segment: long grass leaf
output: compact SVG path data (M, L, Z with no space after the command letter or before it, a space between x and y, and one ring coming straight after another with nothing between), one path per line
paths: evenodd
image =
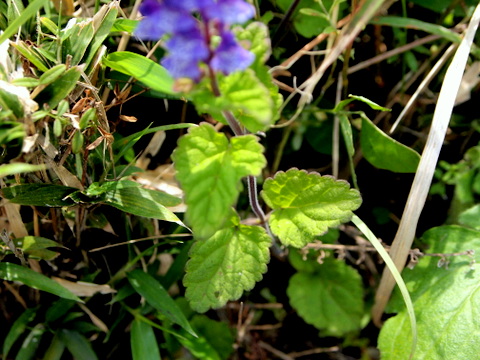
M405 283L390 256L373 233L368 227L358 216L354 215L351 220L357 227L363 233L378 252L384 261L387 267L391 272L400 290L407 309L407 312L411 323L412 335L412 344L410 358L411 360L415 352L417 341L417 328L415 315L412 301Z
M421 158L406 204L399 227L391 247L390 254L396 266L400 271L404 268L408 253L414 239L419 218L427 197L441 149L452 113L453 108L476 31L480 22L480 3L476 8L464 36L446 73L439 95L426 145ZM378 324L395 284L395 280L387 267L384 271L377 293L372 313L374 322Z
M30 3L28 7L22 12L20 16L13 21L5 30L0 36L0 44L2 43L16 33L19 28L27 21L36 14L37 11L49 1L47 0L35 0Z

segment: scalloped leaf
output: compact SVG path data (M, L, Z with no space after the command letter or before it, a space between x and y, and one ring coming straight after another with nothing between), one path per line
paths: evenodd
M307 259L303 267L308 271L299 271L290 278L287 293L291 305L304 320L304 321L322 331L322 335L341 336L361 328L364 309L362 279L356 270L346 264L342 261L326 257L321 265L314 259ZM295 258L294 262L301 262L301 255L295 252L291 252L290 258Z
M260 22L252 22L244 29L240 27L233 29L237 39L242 43L247 43L247 47L249 51L255 54L256 58L254 64L255 67L258 64L263 64L267 61L270 56L271 52L271 45L268 27L264 23Z
M273 209L269 222L272 232L279 237L283 245L290 245L299 248L314 240L315 236L324 234L328 229L349 221L353 213L360 205L362 200L358 191L350 188L347 182L335 179L330 176L322 176L317 173L309 173L294 168L284 172L279 172L273 177L265 181L261 195L269 207Z
M254 135L236 136L229 141L223 133L219 133L209 124L204 123L197 127L189 129L189 133L180 139L177 147L172 156L177 172L177 178L185 193L185 201L187 205L186 220L192 227L196 238L206 238L211 236L224 225L230 214L229 210L237 200L241 187L241 178L250 175L259 175L266 162L262 153L263 149Z
M258 78L252 68L245 71L241 71L235 72L227 76L218 76L220 92L221 96L217 97L212 93L211 89L205 86L200 90L191 94L193 103L194 102L198 112L210 113L216 120L224 122L223 118L222 111L231 111L240 123L253 133L266 130L269 126L273 124L276 110L276 96L274 101L267 86Z
M231 300L237 300L245 290L249 290L253 288L256 282L262 279L262 274L266 272L270 256L269 251L271 240L264 228L239 224L238 216L231 217L228 226L218 231L210 238L195 242L190 252L190 259L186 266L186 274L183 282L186 287L186 297L189 301L192 308L199 312L204 312L211 308L219 308Z
M480 273L477 265L480 259L478 251L474 256L447 256L448 268L443 267L438 257L423 257L413 270L404 269L402 276L410 291L417 319L418 339L415 356L417 360L438 359L477 359L480 352L480 344L478 340L480 335ZM390 310L398 311L397 315L388 319L381 330L378 342L383 360L408 359L410 348L404 344L409 344L412 336L406 311L399 296L396 292L389 305ZM451 254L480 249L480 231L458 226L452 225L433 228L424 233L420 239L430 246L427 253Z

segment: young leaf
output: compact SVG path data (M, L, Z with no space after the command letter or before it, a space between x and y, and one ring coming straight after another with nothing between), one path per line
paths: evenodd
M133 360L159 360L161 359L157 341L152 326L139 319L135 319L132 323L130 341L131 341L132 357Z
M340 337L350 332L361 328L361 321L364 314L364 309L362 279L356 270L341 261L330 257L324 259L321 265L314 259L307 259L311 267L310 271L299 271L290 278L287 293L291 305L306 322L322 330L322 334ZM292 251L290 256L301 258L299 254Z
M251 175L259 175L266 162L262 153L263 149L254 135L236 136L229 141L223 133L217 133L212 125L204 123L198 127L189 129L189 133L181 138L177 148L172 155L177 173L177 177L185 193L185 201L187 205L186 219L192 227L196 237L201 238L208 238L221 228L230 215L230 208L236 201L240 191L242 178Z
M28 236L24 237L15 239L16 245L19 248L24 252L31 256L37 257L46 260L51 260L56 257L58 253L54 251L47 249L53 247L63 247L62 245L52 240L46 238L33 236Z
M365 157L372 165L378 168L400 173L415 173L420 160L420 156L417 152L398 142L384 133L373 124L369 119L362 118L361 144L362 150Z
M273 123L275 114L274 109L277 109L268 89L250 68L245 71L240 72L235 72L228 76L223 77L219 77L219 85L221 96L218 97L213 94L211 90L205 87L200 91L191 94L194 103L199 112L210 113L217 121L222 121L223 115L220 113L225 110L232 111L238 121L246 127L252 133L265 130Z
M150 88L154 90L168 94L176 94L173 90L173 85L174 81L166 69L157 63L141 55L126 51L110 53L107 57L103 59L103 64L119 72L132 76Z
M186 267L186 274L183 281L186 288L186 297L190 302L191 308L199 312L204 312L211 308L218 308L226 304L230 300L237 300L245 290L249 290L253 288L256 282L262 278L262 274L266 272L269 259L269 248L272 241L263 228L256 226L248 226L239 224L239 218L235 215L230 218L228 224L209 238L198 241L193 245L190 254L190 259Z
M189 333L195 336L197 336L190 325L184 314L160 283L154 278L148 274L140 270L134 270L127 274L130 283L139 294L144 297L147 302L171 321L179 325Z
M350 189L348 183L344 181L336 180L329 176L321 176L317 173L309 173L294 168L284 172L278 172L274 178L266 179L261 194L268 206L273 209L269 222L272 232L279 237L282 244L300 248L312 241L316 236L325 233L328 229L349 221L353 213L361 204L361 198L359 192L354 189Z
M415 359L445 359L453 357L457 359L472 359L477 358L480 351L480 344L478 340L480 324L478 314L478 305L480 301L480 274L475 268L473 260L480 261L479 255L469 256L447 256L448 268L439 266L439 257L426 257L420 260L413 270L405 269L402 274L411 292L415 311L417 315L418 341ZM478 249L480 245L480 231L470 229L458 226L442 226L428 230L421 238L430 246L427 252L448 254L463 252L470 249ZM411 333L406 311L402 309L397 315L387 320L380 333L379 344L383 360L408 358L409 348L404 345L410 341ZM391 299L395 310L400 309L398 293Z
M66 299L82 302L78 297L73 294L68 290L54 281L44 275L38 273L28 268L11 263L0 263L0 278L9 281L19 281L26 285L39 290L45 291Z

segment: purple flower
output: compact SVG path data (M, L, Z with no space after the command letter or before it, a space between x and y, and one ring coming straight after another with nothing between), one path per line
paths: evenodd
M202 73L200 69L198 60L187 58L181 58L172 56L168 56L163 59L161 63L169 72L171 76L177 79L180 78L188 78L193 79L197 81L201 79Z
M228 31L228 26L235 23L242 23L253 17L255 13L255 8L243 0L144 0L139 10L145 16L135 30L135 36L145 40L158 40L166 34L170 35L165 45L169 55L161 62L174 78L189 78L199 81L203 74L199 64L204 63L214 70L227 74L247 68L254 61L254 55L238 44L233 34ZM207 34L211 36L219 34L221 38L219 46L215 48L211 38L206 38ZM192 13L197 13L201 20L197 20Z
M186 32L174 34L171 39L166 42L166 47L173 58L187 58L193 60L204 61L210 56L210 50L207 45L207 41L199 28L196 27Z
M218 0L209 6L203 7L202 15L211 20L216 19L222 23L227 25L236 24L242 24L255 16L255 10L254 6L248 3L243 0Z
M229 74L236 71L246 69L253 62L255 57L254 54L239 45L232 33L228 31L223 31L221 35L221 43L215 51L215 53L210 63L214 70L223 72L225 74Z
M197 11L201 10L208 6L209 6L214 3L214 0L163 0L168 3L173 7L176 7L183 10L190 12Z
M139 38L145 40L159 40L164 34L168 33L183 32L196 27L197 22L193 16L187 11L172 5L172 0L144 0L139 9L140 11L145 17L139 24L135 30L134 34Z

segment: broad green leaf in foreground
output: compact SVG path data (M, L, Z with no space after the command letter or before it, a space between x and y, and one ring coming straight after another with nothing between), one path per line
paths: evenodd
M323 335L342 336L352 331L360 329L364 310L362 279L355 269L347 265L342 261L330 257L323 259L321 266L314 258L303 261L309 263L310 269L304 265L300 266L299 271L290 278L287 292L291 305L306 322L321 330ZM301 256L295 252L291 252L290 258L295 257L294 264L302 261Z
M269 248L272 241L263 228L256 226L241 225L236 214L226 227L216 232L212 237L198 241L193 245L190 254L190 259L186 266L186 274L184 278L184 284L186 288L186 297L189 301L192 308L199 312L204 312L211 308L218 308L226 304L230 300L237 300L245 290L249 290L253 288L256 282L262 278L262 274L266 272L269 259Z
M79 298L64 287L44 275L22 266L11 263L0 263L0 279L11 281L18 281L26 285L39 290L45 291L63 298L80 302L82 302Z
M439 257L427 257L420 259L418 264L413 270L405 269L402 274L411 293L417 318L418 336L418 341L415 360L444 359L477 359L480 352L480 344L478 340L480 336L480 273L472 261L480 262L480 256L476 254L475 258L467 256L448 256L448 268L439 267ZM457 253L472 249L476 250L480 248L480 231L470 229L458 226L444 226L431 229L422 236L422 240L431 246L426 253ZM387 320L380 333L379 340L379 347L384 360L408 359L409 347L404 345L411 341L411 335L407 312L403 310L395 316ZM391 302L395 310L403 309L400 297L396 295Z
M137 292L153 307L174 323L178 324L188 332L194 336L196 335L182 311L168 293L158 281L150 275L140 270L135 270L127 274L130 283Z
M365 157L372 165L378 168L400 173L415 173L421 156L415 151L391 138L375 126L369 119L362 118L361 144L362 150Z
M150 88L154 90L168 94L175 94L173 87L174 81L166 69L156 62L138 54L126 51L112 53L103 59L103 64L119 72L132 76Z
M358 191L350 188L348 182L337 180L329 176L321 176L317 173L309 173L294 168L287 171L278 173L272 178L266 180L261 194L267 204L273 211L269 219L270 227L274 234L278 236L283 245L298 247L302 247L314 240L315 236L325 233L328 229L349 221L353 213L361 204L361 197Z
M177 177L185 193L185 200L187 207L186 218L194 233L197 238L206 238L212 236L218 229L222 227L230 214L230 208L236 201L241 188L241 179L249 175L259 175L266 162L262 153L263 149L254 135L247 135L234 137L229 141L223 133L217 133L212 125L204 123L197 127L189 129L189 133L180 139L177 148L172 155L177 173Z

